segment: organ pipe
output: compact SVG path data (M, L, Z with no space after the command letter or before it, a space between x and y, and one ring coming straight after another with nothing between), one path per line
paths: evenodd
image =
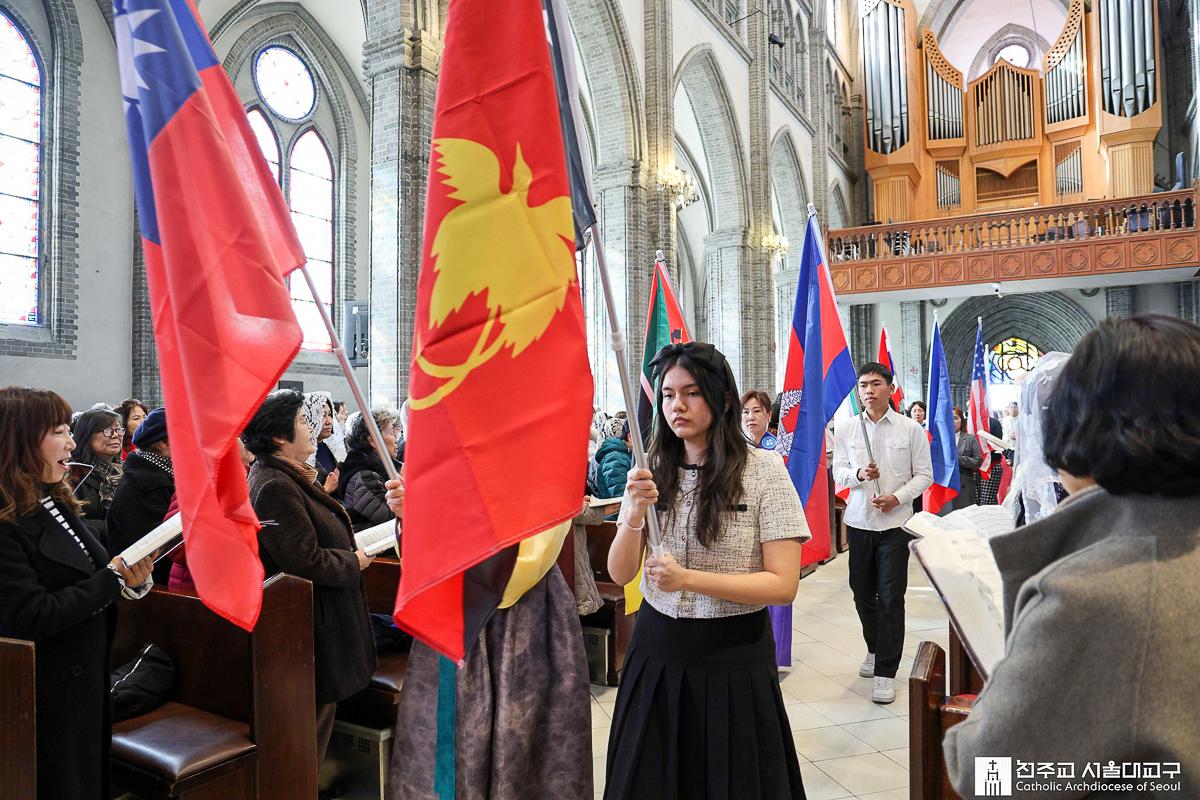
M904 9L896 7L886 0L879 0L871 10L865 14L862 22L864 71L868 145L875 153L888 154L904 146L909 141L909 103L907 79L907 44Z

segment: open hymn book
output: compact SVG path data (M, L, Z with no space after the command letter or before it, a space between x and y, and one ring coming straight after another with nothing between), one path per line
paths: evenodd
M356 547L361 550L368 556L375 556L393 547L399 551L399 545L396 538L396 520L393 519L358 532L354 535Z
M127 566L133 565L158 550L160 557L166 553L165 546L173 540L182 535L183 526L181 513L177 512L144 536L133 543L119 554Z
M923 512L910 519L903 528L921 538L911 544L912 551L946 607L953 627L979 673L986 679L1005 652L1002 577L988 541L991 536L1012 531L1015 526L1012 516L1000 506L971 506L941 517Z

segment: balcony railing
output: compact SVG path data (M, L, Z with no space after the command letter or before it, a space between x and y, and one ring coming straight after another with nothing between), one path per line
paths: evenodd
M1192 188L1124 199L1017 209L932 220L834 230L827 233L827 251L835 290L841 294L886 291L1002 281L1083 276L1131 270L1173 269L1200 265L1200 240L1196 224L1196 210L1200 195L1200 183Z

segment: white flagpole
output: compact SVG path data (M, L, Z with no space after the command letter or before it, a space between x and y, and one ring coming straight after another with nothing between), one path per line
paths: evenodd
M315 284L305 262L300 268L329 335L331 344L362 414L363 421L367 426L374 448L379 456L388 479L399 480L399 475L383 441L381 433L375 421L365 396L353 372L342 343L328 311L320 300Z
M616 304L606 263L598 224L594 223L590 228L607 309L610 326L611 346L616 359L629 426L635 465L640 469L648 469L641 428L637 421L637 410L627 366L626 352L628 344L624 333L620 327L616 311ZM656 506L652 504L646 512L646 530L648 542L655 557L661 557L663 550L656 512Z

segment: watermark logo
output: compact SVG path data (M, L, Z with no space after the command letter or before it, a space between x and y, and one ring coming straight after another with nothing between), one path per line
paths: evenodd
M975 793L977 797L1013 797L1013 785L1012 762L1011 757L975 757Z

